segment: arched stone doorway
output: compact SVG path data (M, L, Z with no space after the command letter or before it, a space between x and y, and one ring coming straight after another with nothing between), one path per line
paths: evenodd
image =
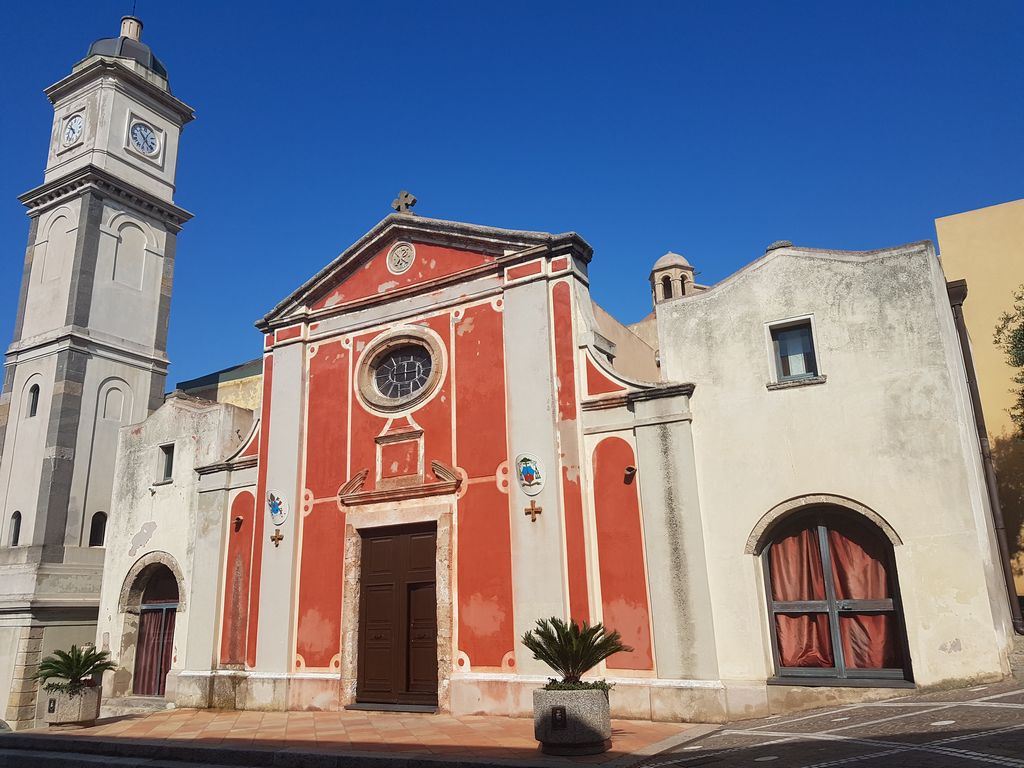
M120 658L120 668L115 676L114 695L161 696L165 695L166 679L173 661L176 614L184 610L183 585L180 572L174 559L165 553L150 553L135 564L125 580L120 601L124 619Z

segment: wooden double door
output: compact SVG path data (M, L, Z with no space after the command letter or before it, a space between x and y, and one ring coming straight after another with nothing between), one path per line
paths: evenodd
M437 676L436 527L432 524L371 529L362 532L361 578L357 702L391 705L437 705Z

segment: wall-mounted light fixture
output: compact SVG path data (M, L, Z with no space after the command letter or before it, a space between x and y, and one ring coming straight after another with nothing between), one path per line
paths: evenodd
M632 483L635 477L637 470L636 466L626 466L624 473L624 483L628 485Z

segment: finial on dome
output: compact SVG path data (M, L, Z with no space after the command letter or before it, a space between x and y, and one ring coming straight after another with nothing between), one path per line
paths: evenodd
M120 36L129 38L135 40L140 40L143 24L138 17L127 15L121 18L121 27Z

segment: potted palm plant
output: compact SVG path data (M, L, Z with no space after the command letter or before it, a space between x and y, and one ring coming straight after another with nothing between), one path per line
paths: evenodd
M608 693L612 686L604 680L581 680L584 674L615 653L633 651L630 647L623 645L618 631L609 631L600 623L590 625L585 621L581 627L575 620L566 621L553 617L538 620L536 628L523 634L522 643L533 655L557 673L559 678L550 678L547 684L533 692L535 737L541 744L543 753L557 755L585 755L602 753L611 747L611 726Z
M92 725L99 716L101 691L97 683L103 672L117 668L106 651L98 651L92 646L79 647L73 644L68 651L57 650L41 662L36 676L42 684L43 691L50 695L47 702L45 721L50 725L76 724L81 725Z

